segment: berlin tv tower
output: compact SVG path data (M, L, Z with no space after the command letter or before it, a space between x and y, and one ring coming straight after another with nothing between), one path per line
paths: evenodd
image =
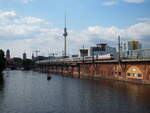
M65 26L63 35L64 37L64 57L65 59L67 55L66 44L66 39L68 35L66 25L66 11L65 13Z

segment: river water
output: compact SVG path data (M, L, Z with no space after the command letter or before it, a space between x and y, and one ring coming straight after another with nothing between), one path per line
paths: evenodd
M122 82L106 80L91 80L72 78L63 77L59 75L51 75L52 79L48 81L47 78L47 74L30 71L3 71L3 77L0 77L0 113L150 113L150 86L146 86Z

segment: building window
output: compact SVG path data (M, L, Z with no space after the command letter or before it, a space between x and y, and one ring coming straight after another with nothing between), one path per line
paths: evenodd
M130 73L127 73L127 76L130 76Z
M142 74L138 73L138 77L142 77Z
M138 70L134 68L133 69L132 67L132 71L135 72Z
M132 76L135 77L135 74L133 73L132 72Z
M140 73L137 74L133 73L127 73L127 76L130 77L137 78L141 78L142 76L142 74Z

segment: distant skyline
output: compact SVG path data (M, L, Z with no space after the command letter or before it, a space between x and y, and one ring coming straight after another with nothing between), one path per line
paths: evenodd
M67 40L67 52L71 54L78 53L79 48L81 48L84 44L86 48L101 42L105 42L112 46L117 47L117 36L120 35L123 41L134 40L138 40L142 42L144 48L150 48L150 0L81 0L21 0L0 0L0 48L6 50L10 48L11 56L22 57L24 50L31 59L32 51L40 50L39 55L43 55L48 56L49 52L50 53L56 52L61 54L63 50L64 45L64 39L62 35L64 26L64 18L65 10L67 10L67 25L69 34Z

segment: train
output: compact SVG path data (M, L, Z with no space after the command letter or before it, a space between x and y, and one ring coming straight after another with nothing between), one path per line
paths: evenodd
M85 60L83 61L87 61L98 60L96 61L105 60L113 60L114 58L115 57L111 54L106 54L104 55L90 56L79 57L71 58L57 58L50 60L46 60L36 61L36 63L44 63L57 62L79 62Z
M80 57L72 58L66 58L62 60L67 62L71 61L84 61L82 60L87 61L92 61L93 59L96 60L113 60L114 58L112 54L107 54L103 55L91 56Z

